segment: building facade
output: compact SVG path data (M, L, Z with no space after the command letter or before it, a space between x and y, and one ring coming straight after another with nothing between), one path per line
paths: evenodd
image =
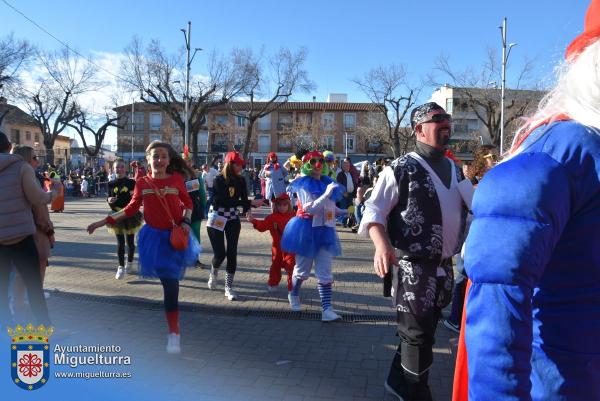
M253 127L252 140L250 147L249 162L255 166L261 165L266 159L267 154L272 151L277 152L281 158L290 156L299 148L311 148L316 146L322 149L332 150L338 157L349 156L357 160L380 155L381 148L362 139L355 128L365 122L369 114L379 112L376 104L338 102L287 102L277 110L256 121ZM181 152L183 143L183 132L159 106L143 103L135 103L133 107L133 118L131 118L132 104L120 106L115 109L125 122L123 128L117 128L117 154L126 159L140 159L144 157L144 150L151 141L158 140L172 144L176 151ZM250 102L231 102L211 109L197 135L198 145L198 163L204 163L231 150L242 150L246 136L248 120L244 116L250 108ZM263 104L255 102L257 110Z
M45 163L46 157L46 149L43 141L44 139L40 129L35 120L27 113L14 105L8 104L5 98L0 98L0 116L7 112L2 121L2 129L8 137L13 145L25 145L33 148L41 163ZM55 166L66 166L71 157L71 138L59 134L55 140L53 148L55 157L54 162Z
M495 117L499 121L501 90L495 87L485 88L466 88L444 85L435 90L431 96L430 101L436 102L452 115L453 121L453 126L451 142L456 150L466 158L472 153L474 148L478 146L490 146L495 145L487 127L478 116L487 119L489 110L476 103L491 103L497 115ZM546 92L530 90L505 90L505 119L511 118L515 112L521 115L527 115L533 112ZM518 118L505 128L505 150L509 147L513 137L521 122Z

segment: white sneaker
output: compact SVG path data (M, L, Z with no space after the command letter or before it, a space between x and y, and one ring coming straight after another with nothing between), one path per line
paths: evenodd
M277 291L278 290L278 286L272 286L268 285L267 288L267 289L269 293L273 293Z
M131 268L132 268L133 264L133 262L126 261L124 268L124 273L125 275L129 273Z
M292 311L301 311L301 305L299 296L293 296L291 292L289 293L288 294L288 298L290 305Z
M173 354L177 354L181 352L180 341L180 334L173 333L169 333L171 334L168 334L168 340L166 348L167 353Z
M225 296L229 301L233 301L238 299L237 293L232 289L226 287L225 290Z
M51 295L50 294L48 291L44 291L44 295L45 299L49 299Z
M121 266L118 266L117 271L115 277L115 279L119 280L123 278L125 274L125 267Z
M216 289L217 285L218 277L218 269L211 268L210 274L209 275L209 279L207 285L210 290L212 290Z
M322 321L324 322L328 322L335 321L341 319L341 316L334 312L334 310L330 308L328 308L322 312Z

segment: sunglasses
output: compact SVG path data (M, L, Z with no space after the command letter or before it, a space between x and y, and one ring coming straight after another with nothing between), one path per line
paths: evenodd
M311 161L309 161L311 165L315 165L318 162L322 164L324 163L324 159L323 158L317 159L313 159L315 158L311 159L309 160Z
M33 160L38 160L37 156L33 156L32 159Z
M430 120L419 122L419 124L430 123L430 122L439 123L445 121L452 122L452 118L451 115L447 114L436 114L432 116Z

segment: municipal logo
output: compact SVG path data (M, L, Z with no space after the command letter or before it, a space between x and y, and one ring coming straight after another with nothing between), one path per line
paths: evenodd
M10 326L7 330L9 337L11 337L11 375L13 383L26 390L35 390L46 384L50 376L50 356L48 339L54 332L53 326L47 328L43 325L36 327L29 323L24 329L21 325L17 325L14 330Z

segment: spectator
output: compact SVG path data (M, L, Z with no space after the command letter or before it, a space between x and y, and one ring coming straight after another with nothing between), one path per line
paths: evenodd
M13 266L22 278L28 293L30 305L37 324L51 324L42 288L42 283L39 265L39 258L34 239L36 228L31 207L50 203L58 194L58 189L62 185L57 181L53 182L51 192L45 192L39 185L33 167L24 161L21 156L9 154L12 147L6 135L0 131L0 322L4 325L12 324L8 302L8 280L10 272L9 266Z

